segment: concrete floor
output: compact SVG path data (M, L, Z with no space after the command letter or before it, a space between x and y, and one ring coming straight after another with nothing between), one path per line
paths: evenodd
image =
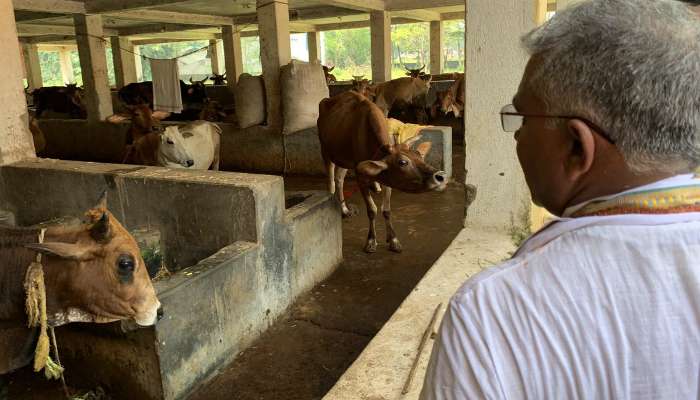
M390 253L382 240L377 253L368 256L362 251L367 233L367 220L360 194L355 192L348 201L361 211L358 215L344 222L344 262L330 278L296 301L286 314L246 351L238 355L234 361L192 395L189 400L239 399L244 400L269 400L321 399L352 363L455 237L462 227L465 197L462 184L451 183L445 192L416 195L394 192L392 207L395 227L404 247L403 254ZM52 399L62 395L60 385L46 381L26 368L8 377L10 399ZM288 177L285 181L286 190L324 189L324 179ZM455 142L453 160L456 182L464 182L464 146ZM384 225L381 217L377 220L378 238L384 238ZM345 190L352 190L355 184L349 180ZM0 388L0 400L4 398Z

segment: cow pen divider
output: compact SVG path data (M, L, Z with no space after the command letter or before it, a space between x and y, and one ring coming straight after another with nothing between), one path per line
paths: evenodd
M342 225L337 206L328 193L320 192L289 193L294 200L286 207L282 178L276 176L184 170L40 159L34 159L0 167L0 186L12 189L0 191L0 208L5 219L25 226L68 215L79 215L93 204L101 191L108 187L108 207L128 230L159 231L166 266L174 273L154 283L166 316L154 326L123 334L118 323L104 325L72 324L56 329L69 384L84 387L102 386L116 398L163 399L182 399L250 344L301 294L330 275L342 259Z

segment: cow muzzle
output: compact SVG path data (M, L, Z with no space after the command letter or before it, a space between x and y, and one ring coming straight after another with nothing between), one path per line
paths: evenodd
M193 166L194 165L194 161L192 159L188 159L184 161L183 161L182 165L187 168L189 168Z
M440 191L444 190L447 184L448 178L447 174L443 171L436 171L432 176L432 182L431 182L434 189Z

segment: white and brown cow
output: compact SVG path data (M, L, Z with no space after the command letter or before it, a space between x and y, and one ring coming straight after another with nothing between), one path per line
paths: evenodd
M29 363L32 357L37 333L35 329L27 328L24 282L26 270L40 252L43 256L42 261L45 285L47 321L50 326L58 326L73 322L105 323L121 320L131 320L142 326L154 325L160 313L160 306L136 241L107 209L104 195L98 205L85 213L86 223L72 225L68 224L49 226L46 231L43 243L39 243L39 228L0 227L0 375L21 367Z
M410 150L410 144L394 144L390 138L387 121L379 107L360 94L353 91L349 91L324 100L319 105L318 129L322 153L328 175L328 185L331 193L337 193L345 217L350 213L345 203L343 195L343 180L348 169L353 169L356 173L359 187L365 201L369 222L369 230L365 251L369 253L375 252L377 247L375 224L377 209L370 192L376 181L383 186L384 194L382 209L387 228L387 241L392 251L399 252L403 249L392 226L390 201L392 188L411 193L419 193L445 189L447 182L446 174L425 163L424 158L432 145L428 142L420 144L416 151Z
M169 126L162 132L152 132L142 137L129 147L123 163L130 164L206 170L210 169L218 171L220 159L220 140L221 128L215 124L205 121L196 121L186 125L176 126Z

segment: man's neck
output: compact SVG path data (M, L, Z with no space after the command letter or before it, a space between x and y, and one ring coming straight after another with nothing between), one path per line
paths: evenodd
M575 194L567 203L566 209L597 198L614 195L634 188L650 184L677 175L674 173L659 173L637 174L627 171L611 174L599 175L581 184L579 189ZM598 180L594 184L593 180Z

